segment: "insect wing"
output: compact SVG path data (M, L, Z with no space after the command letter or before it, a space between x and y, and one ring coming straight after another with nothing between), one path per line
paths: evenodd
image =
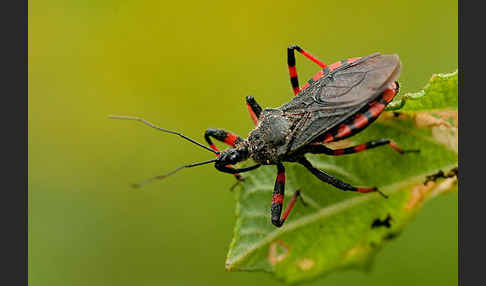
M323 134L355 114L366 105L378 97L385 89L390 88L393 82L398 78L401 68L401 64L397 55L387 55L373 54L355 62L343 65L320 78L288 103L280 108L292 123L292 140L289 145L289 152L294 151L314 141Z

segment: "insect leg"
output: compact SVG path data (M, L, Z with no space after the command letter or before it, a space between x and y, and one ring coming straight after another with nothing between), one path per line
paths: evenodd
M253 170L258 168L262 165L259 164L257 164L252 166L244 168L234 168L230 165L222 166L219 165L215 165L215 166L218 170L226 173L235 174L241 173Z
M353 191L363 193L373 192L375 191L380 193L383 197L388 198L385 194L379 191L376 187L364 188L355 187L348 184L330 175L319 169L314 167L305 157L301 157L303 158L298 161L305 167L313 174L322 181L330 184L341 190L346 191Z
M401 154L412 152L419 152L419 150L404 150L397 145L393 140L387 139L379 139L347 148L339 149L331 149L321 144L312 144L307 147L307 152L314 154L321 154L332 155L336 156L340 155L356 153L364 151L370 149L385 145L388 145Z
M204 136L205 136L205 140L207 141L210 146L210 148L218 152L220 152L220 151L212 141L210 137L212 137L219 141L223 142L229 145L230 146L234 147L236 143L243 141L243 138L240 137L230 132L220 129L214 129L211 128L207 129ZM233 173L237 180L242 180L242 179L241 175L237 173ZM229 168L232 168L232 165L228 165Z
M247 107L250 114L250 116L255 125L259 124L258 123L258 119L262 111L262 109L258 103L256 101L253 96L247 96L246 99Z
M284 198L285 180L285 170L283 164L279 163L278 162L277 167L278 172L274 187L274 190L272 196L271 217L272 223L277 227L281 227L287 218L290 212L294 206L298 197L300 196L300 191L298 190L295 192L283 215L281 216L283 205Z
M210 137L212 137L217 140L223 142L232 147L234 147L236 143L238 143L244 140L244 139L230 132L226 131L222 129L216 129L210 128L206 130L205 135L205 139L208 143L212 149L219 152L218 148L214 145Z
M320 67L324 69L328 66L297 45L292 45L288 47L288 66L290 78L290 81L293 89L294 95L297 95L300 90L298 81L298 77L296 67L296 63L294 50L296 50L309 59L320 66Z

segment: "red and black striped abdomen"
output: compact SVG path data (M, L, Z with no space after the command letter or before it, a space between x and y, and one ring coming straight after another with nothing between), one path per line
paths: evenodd
M372 101L364 107L361 110L339 125L333 128L318 138L315 142L320 142L327 143L343 139L351 136L361 131L378 118L378 117L385 108L393 99L399 90L398 82L393 82L393 89L386 89L376 100Z

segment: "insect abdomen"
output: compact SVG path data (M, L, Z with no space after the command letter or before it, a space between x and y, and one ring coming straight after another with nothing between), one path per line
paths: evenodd
M387 89L375 100L371 102L354 115L342 123L327 132L318 138L315 142L320 142L327 143L343 139L351 136L361 131L374 122L385 108L393 99L398 92L398 83L395 82L392 89Z

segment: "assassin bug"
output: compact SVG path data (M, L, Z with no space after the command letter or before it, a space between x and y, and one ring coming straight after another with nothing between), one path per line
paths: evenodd
M355 187L340 180L315 167L306 159L305 154L309 153L313 154L340 155L355 153L380 146L388 145L401 154L406 153L391 139L380 139L342 149L330 149L323 144L346 138L360 132L372 123L392 100L399 90L398 78L401 68L401 63L397 55L382 55L377 53L364 57L350 58L328 66L297 45L288 46L288 68L294 96L289 102L277 108L262 109L252 96L245 97L251 118L256 126L245 139L223 129L207 129L204 136L210 148L179 133L158 127L141 118L120 116L110 116L116 119L137 120L161 131L175 134L216 154L217 159L182 166L167 174L152 178L137 185L139 186L155 179L162 179L182 169L215 162L215 168L222 172L234 174L238 180L242 180L240 173L251 171L263 165L277 165L277 175L272 198L271 215L271 222L278 227L282 226L300 195L299 191L295 192L282 216L285 181L285 169L282 162L295 162L301 164L319 179L341 190L363 193L379 192L384 198L388 197L375 187ZM295 50L322 68L308 81L299 88L295 57ZM236 168L232 165L251 158L258 164L245 168ZM221 151L214 145L211 138L227 143L231 148Z

